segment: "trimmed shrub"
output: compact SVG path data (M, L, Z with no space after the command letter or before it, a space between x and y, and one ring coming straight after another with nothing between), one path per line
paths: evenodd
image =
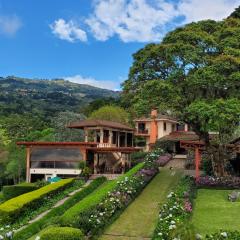
M80 240L85 239L82 237L84 237L81 231L81 230L75 228L65 227L50 227L43 233L40 239L43 240Z
M21 183L21 184L5 186L3 186L3 191L2 189L4 200L8 200L12 198L16 197L25 193L33 191L37 189L37 187L32 183Z
M100 186L106 181L106 177L99 177L91 182L88 186L85 187L80 191L76 193L67 200L60 206L53 209L46 215L42 218L35 222L29 225L25 228L20 231L16 232L13 239L16 240L23 240L28 239L35 234L39 232L48 225L52 223L57 220L57 218L66 212L66 210L73 206L95 190Z
M0 205L0 222L8 223L10 222L14 222L15 219L22 213L27 210L34 209L38 208L45 199L46 202L46 197L50 197L60 191L61 191L70 185L74 183L74 179L65 179L56 183L50 184L37 190L27 193L21 195L17 197L11 199L7 201Z

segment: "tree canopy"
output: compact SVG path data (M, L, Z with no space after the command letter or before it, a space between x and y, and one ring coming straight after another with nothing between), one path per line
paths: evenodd
M133 55L133 64L130 69L128 80L123 83L123 99L129 107L133 107L137 114L140 115L148 112L151 107L157 107L162 111L169 111L181 120L187 122L202 139L208 144L210 144L209 131L216 131L220 132L218 140L218 144L223 144L227 138L233 134L240 120L240 23L240 19L230 17L225 20L217 22L212 20L201 21L192 23L168 33L160 44L149 44Z
M104 106L95 111L94 111L90 114L89 119L101 120L105 120L117 122L121 123L126 124L129 122L129 116L127 112L122 108L117 106L105 105L107 106Z

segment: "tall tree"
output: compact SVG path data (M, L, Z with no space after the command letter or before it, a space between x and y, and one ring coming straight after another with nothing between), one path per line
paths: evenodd
M189 123L196 133L205 141L215 167L215 173L219 175L224 175L224 164L226 145L226 139L232 136L240 120L240 23L240 19L236 18L230 18L218 22L210 20L192 23L168 33L160 44L150 44L133 55L134 61L129 73L128 80L123 83L123 99L125 103L132 107L140 114L149 112L150 107L158 107L163 111L169 110L181 120ZM221 134L213 141L210 138L209 131L217 131Z

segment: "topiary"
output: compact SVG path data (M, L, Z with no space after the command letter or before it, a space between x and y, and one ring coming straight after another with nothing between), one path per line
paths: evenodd
M84 239L84 236L81 230L79 229L68 227L49 227L42 235L40 239L43 240L80 240Z

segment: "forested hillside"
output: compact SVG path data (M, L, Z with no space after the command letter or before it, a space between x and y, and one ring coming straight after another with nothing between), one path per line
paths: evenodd
M87 85L79 84L74 83L60 79L52 80L36 80L13 77L9 77L5 78L0 78L0 113L4 115L19 113L27 113L42 114L47 117L51 116L60 111L73 111L80 112L81 108L93 100L105 97L117 97L118 93L110 90L102 89Z

